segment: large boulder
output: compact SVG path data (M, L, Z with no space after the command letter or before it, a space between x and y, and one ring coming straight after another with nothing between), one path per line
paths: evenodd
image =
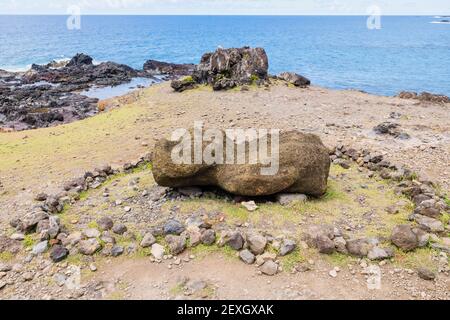
M307 194L316 197L321 196L326 192L330 165L330 160L327 148L323 144L318 136L297 131L282 131L279 135L279 152L270 157L272 162L268 161L263 165L260 160L253 164L246 159L261 159L261 155L257 154L258 150L249 147L248 141L255 141L250 139L245 142L237 142L224 131L216 130L217 135L213 142L203 141L202 155L213 154L215 159L222 158L222 162L206 162L204 156L199 162L191 161L174 161L173 154L178 154L182 144L190 146L193 152L195 139L187 140L186 137L192 138L193 134L187 134L178 140L161 139L156 143L154 151L153 172L155 180L159 185L169 187L204 186L212 186L219 187L235 195L250 196L262 196L271 195L282 192ZM237 157L232 161L228 161L226 149L231 147L235 150L245 150L246 160L244 164L236 164ZM188 160L194 160L193 155L187 155ZM274 164L278 158L278 169ZM220 135L225 139L217 139ZM271 146L266 146L269 151ZM226 164L230 162L235 164Z
M227 89L232 88L238 85L250 84L257 81L265 81L268 77L268 58L264 48L256 48L244 47L242 48L218 49L214 52L204 54L201 59L200 64L194 69L193 78L197 83L212 85L215 90Z

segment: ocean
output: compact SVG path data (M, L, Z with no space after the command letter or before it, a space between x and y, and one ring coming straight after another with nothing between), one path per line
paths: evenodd
M79 52L87 53L97 61L113 61L126 64L141 69L146 60L151 59L180 63L198 63L202 54L220 47L240 47L245 46L264 47L269 57L270 72L274 74L285 71L293 71L308 77L315 85L339 89L356 89L376 94L392 96L403 90L428 92L450 95L450 24L432 22L439 21L438 17L418 16L399 17L389 16L381 17L381 30L368 30L365 16L81 16L81 30L69 30L66 25L67 16L0 16L0 69L13 70L26 69L32 63L45 64L52 60L67 59Z

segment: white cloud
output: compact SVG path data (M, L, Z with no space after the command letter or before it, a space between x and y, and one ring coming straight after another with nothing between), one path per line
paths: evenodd
M47 13L54 14L64 14L69 6L78 5L84 14L286 14L290 15L303 14L356 14L365 15L368 7L375 5L379 6L384 14L422 14L429 15L450 13L450 0L444 0L349 0L0 0L0 14L43 14Z

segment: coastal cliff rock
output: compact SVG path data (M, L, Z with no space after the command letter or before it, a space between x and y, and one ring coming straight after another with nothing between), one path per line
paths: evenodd
M212 86L214 90L221 90L230 89L236 86L255 83L263 84L268 78L268 58L263 48L256 48L244 47L242 48L218 49L214 52L203 54L199 65L197 65L192 75L193 80L199 84L207 84Z
M128 82L133 78L139 76L139 72L128 66L111 62L105 62L95 65L92 63L93 59L85 54L77 54L65 66L58 68L53 68L49 65L32 65L32 68L23 75L22 81L27 84L32 84L38 82L48 82L54 84L78 86L80 90L93 85L100 86L113 86ZM70 90L73 91L73 86Z
M98 112L98 99L82 96L79 92L93 87L116 86L130 81L137 76L143 76L150 77L150 75L134 69L128 66L111 62L105 62L94 66L92 57L82 53L75 55L69 62L51 62L45 65L33 64L27 72L19 73L0 71L0 126L20 130L45 127L81 119L94 115Z
M262 196L271 195L282 192L307 194L313 196L320 196L324 194L327 188L327 182L330 166L330 160L327 149L322 143L319 137L315 135L302 133L297 131L280 132L279 141L279 169L272 175L261 175L261 168L266 168L271 165L255 164L231 164L206 164L204 160L202 164L175 164L172 158L172 153L180 142L162 139L155 144L153 163L153 173L155 180L159 185L168 187L207 186L219 187L235 195L250 196ZM234 146L235 150L239 150L239 144L232 140L222 130L222 136L226 137L223 142L216 142L219 144L223 143L223 159L226 159L226 146ZM249 143L244 146L247 156L255 156L254 151L249 148ZM211 144L203 142L203 151L210 150Z
M154 60L149 60L143 65L143 70L147 73L151 75L165 75L171 78L175 78L183 76L187 76L192 74L195 68L195 64L177 64L165 62Z

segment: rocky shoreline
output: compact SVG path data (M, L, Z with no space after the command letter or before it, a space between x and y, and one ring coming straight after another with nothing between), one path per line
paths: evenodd
M150 60L145 63L142 70L136 70L126 65L109 62L105 62L95 65L91 57L84 54L78 54L69 61L62 63L52 62L46 65L32 65L31 69L26 72L9 72L0 70L0 131L33 129L67 123L85 118L99 113L98 99L85 96L82 92L92 88L113 87L129 82L135 78L149 78L159 82L159 76L166 80L191 73L193 67L189 65L179 65Z
M241 90L247 90L249 85L268 86L274 80L284 80L287 84L299 87L306 87L312 84L310 80L300 75L290 72L284 72L276 76L268 74L269 63L265 50L261 48L242 47L244 48L220 49L203 55L198 65L190 64L177 64L152 60L145 62L142 70L136 70L126 65L113 62L103 62L95 66L92 57L82 53L78 54L67 62L51 62L46 65L32 65L30 70L23 72L11 72L0 70L0 131L16 131L53 126L86 118L95 115L104 108L98 106L99 98L84 96L82 92L92 88L113 87L129 82L135 78L149 78L158 82L162 80L173 80L171 84L175 91L180 92L195 88L199 85L209 85L215 90L226 90L241 86ZM414 99L422 102L449 103L450 99L443 95L437 95L425 92L419 94L412 92L402 92L397 96L404 99Z

